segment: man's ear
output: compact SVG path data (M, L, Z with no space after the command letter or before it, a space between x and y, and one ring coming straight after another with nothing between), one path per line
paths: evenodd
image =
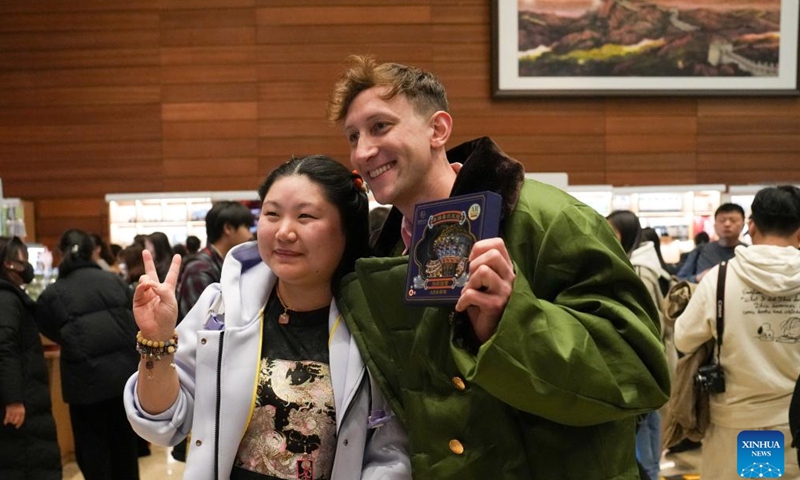
M758 233L757 227L755 223L752 219L749 219L745 221L748 229L748 234L750 237L752 241L754 236L754 235L758 235L759 231Z
M446 111L436 111L431 118L431 125L433 129L433 133L431 139L431 147L436 149L444 147L446 144L452 131L452 118Z

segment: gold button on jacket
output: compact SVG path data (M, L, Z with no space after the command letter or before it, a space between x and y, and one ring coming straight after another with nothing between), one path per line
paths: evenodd
M452 452L458 455L460 455L464 452L464 448L462 444L457 440L454 439L449 442L449 447Z

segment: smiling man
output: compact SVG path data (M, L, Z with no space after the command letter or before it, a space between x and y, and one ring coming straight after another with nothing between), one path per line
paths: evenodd
M404 65L376 62L370 57L351 57L352 64L335 87L328 108L329 118L341 126L350 145L351 163L368 182L377 202L394 205L374 246L378 258L360 259L356 273L344 280L336 299L373 375L408 430L415 478L502 479L638 479L634 446L635 416L658 408L668 399L669 379L652 300L631 267L606 221L589 207L551 186L524 179L524 166L506 155L490 138L480 138L446 150L453 124L444 87L431 73ZM412 308L403 303L408 258L403 256L411 237L410 219L416 203L487 190L502 196L501 236L476 242L470 254L470 277L455 308Z

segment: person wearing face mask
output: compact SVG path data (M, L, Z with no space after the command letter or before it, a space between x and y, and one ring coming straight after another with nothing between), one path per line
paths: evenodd
M27 246L16 237L0 237L0 330L0 416L3 420L0 430L0 478L7 480L60 480L62 476L59 447L57 442L55 422L52 415L48 379L48 374L38 330L34 320L34 303L21 287L33 280L33 267L28 261Z
M43 334L61 346L61 371L63 400L68 404L73 431L76 460L85 480L139 480L137 437L127 421L123 405L122 391L127 379L136 369L139 359L135 346L136 327L132 310L133 291L113 272L103 270L93 259L95 244L90 235L78 229L69 229L62 234L58 246L61 257L58 280L47 287L37 300L35 319Z

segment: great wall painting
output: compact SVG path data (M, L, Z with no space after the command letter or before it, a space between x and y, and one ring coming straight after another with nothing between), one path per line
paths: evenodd
M749 76L776 77L779 73L781 0L518 0L518 77L745 77Z

